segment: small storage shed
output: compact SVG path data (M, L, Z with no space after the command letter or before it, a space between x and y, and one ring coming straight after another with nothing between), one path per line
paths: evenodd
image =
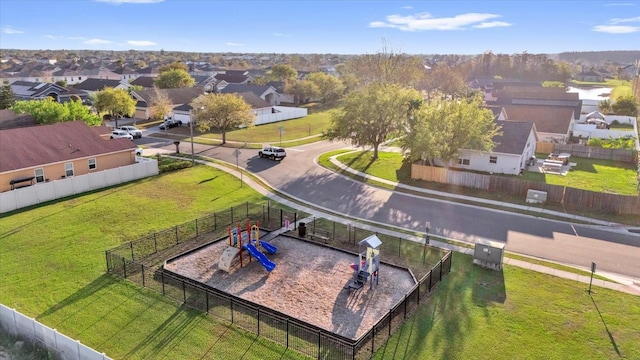
M473 263L481 266L495 270L502 270L505 244L499 242L487 240L480 240L476 242L475 246Z

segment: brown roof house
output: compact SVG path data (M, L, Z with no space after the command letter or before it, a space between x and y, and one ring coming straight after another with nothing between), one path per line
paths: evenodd
M564 143L568 140L571 126L575 122L574 118L575 110L573 107L562 106L536 105L505 105L504 107L507 117L506 121L529 121L535 123L539 141L544 142Z
M124 138L109 139L106 127L90 127L80 120L46 125L0 130L0 212L10 211L18 208L125 182L157 174L157 161L136 157L137 146L130 140Z

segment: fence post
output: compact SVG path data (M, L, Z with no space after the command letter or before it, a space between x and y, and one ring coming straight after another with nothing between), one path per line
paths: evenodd
M290 348L289 347L289 320L287 317L286 322L286 349Z
M404 319L406 319L407 315L407 296L405 293L404 300Z
M178 226L176 224L175 229L176 245L179 244L178 230Z
M294 230L297 229L297 212L294 212Z
M184 280L182 280L183 294L183 303L186 303L186 284Z
M135 260L134 255L134 253L132 241L130 241L130 249L132 261L134 261Z
M392 319L393 319L392 315L392 311L390 309L389 314L389 321L388 334L388 338L391 337L392 329Z
M145 278L144 265L142 264L140 264L141 268L142 280L142 286L145 287L146 287L145 284Z
M205 295L206 309L207 314L209 311L209 306L208 291L205 291Z
M109 255L107 250L105 250L105 259L107 267L107 272L110 272L110 266L109 259Z
M232 225L234 221L233 208L233 207L230 208L231 219L231 223Z
M441 259L439 262L440 269L439 276L439 283L442 279L442 267L443 263Z
M161 275L162 291L162 295L165 296L165 288L164 273L165 272L161 271Z
M212 230L217 230L217 219L216 214L218 214L214 212L213 216L214 222L214 229Z
M198 220L196 217L195 221L196 237L200 236L199 235L198 230Z
M244 203L246 204L246 216L244 217L249 218L249 204L248 202Z
M315 234L316 230L316 218L314 215L313 220L313 231Z
M125 280L127 278L126 269L126 262L124 257L122 257L123 267L123 272Z
M260 308L258 308L257 311L258 311L257 316L257 333L259 337L260 335Z
M153 235L154 239L154 248L156 254L158 252L157 245L157 234L155 231Z
M282 227L283 225L283 211L284 210L280 209L280 222L279 227Z
M371 329L372 333L372 341L371 354L373 355L375 351L375 327L374 327Z
M234 317L233 304L233 300L231 300L230 304L231 322L233 325L234 321Z
M318 348L318 353L317 351L318 357L319 357L321 353L321 333L322 332L318 331L318 340L317 344Z

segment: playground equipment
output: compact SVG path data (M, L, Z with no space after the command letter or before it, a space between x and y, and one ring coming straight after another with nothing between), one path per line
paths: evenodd
M379 279L380 255L380 250L379 248L382 244L381 240L375 235L372 235L358 242L359 249L366 247L365 251L359 251L358 262L350 265L354 271L353 280L349 285L349 289L361 289L368 279L370 279L370 289L372 289L374 280L376 285L378 285Z
M218 268L228 273L238 262L241 268L247 260L243 259L247 257L250 263L252 257L256 258L265 268L268 272L272 271L277 265L272 262L264 255L263 250L269 254L276 254L277 248L268 242L260 241L260 230L258 224L251 225L247 218L246 227L246 231L242 230L239 224L234 228L229 227L228 231L229 235L229 247L223 253L218 263ZM246 251L250 256L245 255Z

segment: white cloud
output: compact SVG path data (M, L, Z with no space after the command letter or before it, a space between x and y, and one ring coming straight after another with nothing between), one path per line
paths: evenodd
M126 3L137 4L144 4L159 3L165 1L163 0L94 0L97 2L108 3L118 5Z
M127 43L128 44L130 45L143 47L148 46L153 46L158 44L156 43L151 41L141 40L128 40Z
M9 34L20 34L24 33L24 31L16 29L10 26L6 26L2 28L2 33Z
M436 18L428 13L418 13L420 14L406 16L396 15L390 15L386 17L386 21L375 21L370 23L368 27L377 28L395 28L404 31L450 30L463 30L474 25L481 28L483 23L490 19L499 18L501 15L485 13L467 13L458 15L451 17ZM503 27L508 25L499 25Z
M636 6L636 4L632 3L608 3L604 5L608 7L617 6Z
M408 10L413 9L413 6L408 6L410 5L406 6L403 6L400 8L405 9L410 9Z
M226 42L225 45L230 46L238 47L245 46L245 44L241 43L230 42Z
M53 35L43 35L44 38L52 39L56 39L59 38Z
M494 21L492 22L484 22L477 25L471 26L474 28L484 29L485 28L504 27L508 27L514 25L511 23L499 21Z
M104 44L108 44L112 43L111 41L107 40L99 39L95 38L86 41L83 43L90 45Z
M640 31L640 27L631 26L613 25L597 25L599 26L594 26L592 30L598 32L608 33L613 34L623 34L632 33Z
M630 18L615 18L610 20L610 21L612 24L616 24L628 22L640 22L640 16L636 17Z

